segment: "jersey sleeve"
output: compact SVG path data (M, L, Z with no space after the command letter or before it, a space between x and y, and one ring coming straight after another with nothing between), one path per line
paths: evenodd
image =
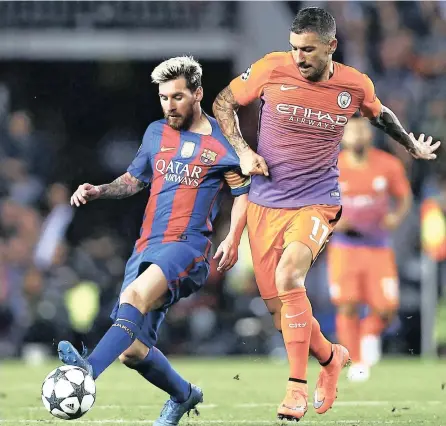
M270 62L266 58L262 58L253 64L243 73L231 81L229 86L237 103L244 106L247 105L260 97L271 73L271 67Z
M401 198L406 196L411 192L410 184L408 180L403 166L400 161L394 158L389 169L389 173L390 177L389 182L389 190L392 195L397 198Z
M134 159L127 169L127 170L132 176L145 183L148 184L150 181L153 173L151 165L151 149L153 132L151 126L149 126L146 131L144 135L143 140L138 150Z
M234 169L228 171L224 173L224 177L229 186L231 190L231 194L234 196L239 196L248 193L250 188L251 178L242 174L240 169Z
M376 95L374 85L370 78L365 74L363 74L363 80L362 85L364 92L364 98L360 107L360 111L362 115L370 119L378 116L381 111L382 105L379 99Z

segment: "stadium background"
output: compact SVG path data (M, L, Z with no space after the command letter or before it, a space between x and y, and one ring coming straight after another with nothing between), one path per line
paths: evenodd
M334 59L356 67L370 75L384 104L393 109L406 127L417 134L422 131L443 140L446 133L446 2L32 2L0 2L0 358L21 356L36 363L45 355L55 355L54 343L63 338L92 346L110 324L108 316L120 288L125 262L138 233L147 192L122 201L99 201L75 210L68 206L69 195L81 182L106 183L123 173L133 157L147 124L161 116L156 87L150 83L150 72L162 59L186 53L194 55L203 64L204 108L209 113L214 97L236 74L245 70L252 62L270 51L287 49L288 29L296 11L306 5L324 5L337 18L339 46ZM414 161L396 144L378 132L374 143L400 157L410 178L415 199L411 213L394 237L401 283L401 307L399 316L386 333L385 352L411 355L441 353L446 345L446 303L442 298L446 284L445 262L446 160L444 149L436 163ZM204 290L172 307L161 332L160 347L168 354L222 355L231 354L265 354L284 357L281 334L276 332L256 289L246 237L239 250L240 262L223 278L214 269ZM324 256L319 258L309 277L307 286L316 314L326 335L334 336L334 318L328 295ZM251 144L255 144L257 110L254 106L241 110L242 131ZM227 229L231 200L227 196L217 223L215 241L220 242Z

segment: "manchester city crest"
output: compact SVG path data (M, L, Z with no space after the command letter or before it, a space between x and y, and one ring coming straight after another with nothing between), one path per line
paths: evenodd
M337 100L338 104L340 108L345 109L349 107L351 103L352 99L351 93L344 91L340 93L339 94Z
M200 157L200 160L203 164L208 165L212 164L215 162L217 155L217 153L212 151L208 149L204 149Z

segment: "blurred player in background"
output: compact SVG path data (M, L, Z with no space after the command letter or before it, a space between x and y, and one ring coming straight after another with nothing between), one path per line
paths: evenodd
M159 417L154 424L158 426L177 425L183 415L203 400L202 390L182 378L172 367L163 354L155 347L158 329L169 306L197 291L203 286L209 273L210 237L212 233L212 222L218 213L221 190L226 180L235 198L232 210L230 231L213 258L220 258L218 270L225 271L231 268L237 260L239 240L246 223L247 196L250 180L239 173L239 157L220 131L216 121L205 114L199 106L204 94L201 85L202 70L200 64L189 57L178 57L167 60L156 67L152 74L152 80L159 85L159 95L165 118L149 125L135 158L125 174L109 184L96 186L86 183L80 186L72 196L71 203L78 206L96 199L118 199L131 196L150 185L150 195L144 215L140 237L136 242L133 253L127 263L120 297L111 315L114 323L88 358L83 358L70 342L62 341L58 345L59 357L64 363L85 368L95 379L117 358L128 367L137 371L147 380L170 395Z
M348 375L351 380L358 381L366 380L369 376L369 367L377 362L380 356L380 335L393 319L398 309L398 276L393 252L390 245L391 232L398 227L410 209L412 199L409 185L402 163L390 154L372 147L372 130L367 120L360 118L352 118L346 126L342 142L345 149L340 153L338 166L340 171L339 181L343 199L343 214L338 224L330 246L328 259L330 291L333 303L337 306L336 326L338 339L349 351L353 364L350 368ZM368 315L360 322L359 309L361 304L366 304L369 309Z
M348 363L349 355L345 347L329 343L322 334L318 323L312 316L312 308L305 291L305 277L310 267L326 243L341 215L341 204L337 164L340 142L348 119L359 109L373 124L387 133L404 146L416 158L433 159L440 142L431 145L432 137L425 140L422 134L418 140L406 132L392 112L381 104L375 93L373 84L368 77L355 69L333 61L332 56L337 47L335 19L323 9L313 7L300 10L292 23L289 41L292 51L271 53L253 64L218 95L214 103L213 110L223 132L239 155L242 172L247 175L254 175L249 195L248 224L255 273L260 292L274 318L275 326L282 331L290 365L290 374L285 398L278 408L279 419L299 420L306 414L308 402L307 369L309 349L323 365L316 386L313 405L318 413L325 413L334 403L340 371ZM236 113L240 105L246 105L257 99L261 100L258 136L258 154L251 149L240 133Z

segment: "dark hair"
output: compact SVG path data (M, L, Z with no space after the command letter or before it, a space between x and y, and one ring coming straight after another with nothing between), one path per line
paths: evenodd
M294 19L290 30L296 34L300 34L309 32L313 32L319 35L321 39L327 42L336 36L336 23L334 17L324 9L316 7L308 7L299 11Z

